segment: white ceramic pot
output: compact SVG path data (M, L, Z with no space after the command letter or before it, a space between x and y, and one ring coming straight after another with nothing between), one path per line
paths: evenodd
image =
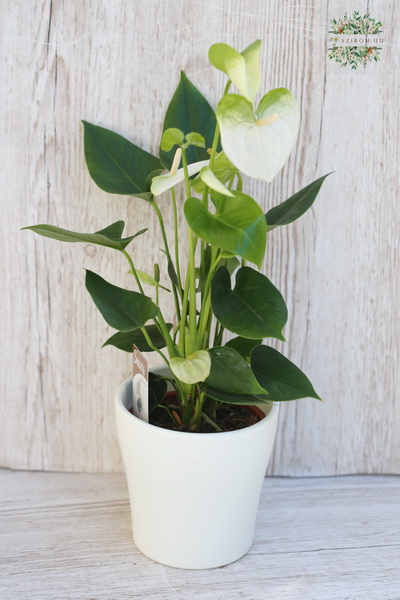
M247 428L231 432L202 434L175 432L150 425L133 416L128 410L132 405L131 377L119 387L116 396L116 418L118 434L128 483L131 507L133 536L135 544L142 553L160 563L174 567L192 569L203 569L223 566L238 559L248 552L252 544L258 507L263 481L273 446L278 419L279 405L273 405L264 419Z

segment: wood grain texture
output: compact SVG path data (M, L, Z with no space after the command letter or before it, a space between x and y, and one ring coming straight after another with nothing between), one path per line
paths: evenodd
M2 309L1 390L5 418L0 421L0 464L16 468L117 473L122 468L114 429L113 392L130 371L130 357L110 347L99 349L110 333L85 291L83 266L120 285L129 284L125 264L117 253L90 245L60 244L17 229L29 224L49 223L81 231L95 231L121 218L128 222L128 234L148 226L148 234L137 239L135 255L144 271L162 259L157 224L149 206L137 199L106 195L89 178L83 161L81 118L114 129L150 151L157 152L163 116L182 69L214 105L222 90L224 77L210 68L207 59L208 46L220 40L242 48L258 38L263 40L262 60L265 91L279 85L292 89L302 105L302 122L298 147L271 186L248 181L245 188L267 209L321 175L333 170L314 209L297 223L271 233L265 270L286 297L290 316L285 333L287 344L278 346L308 374L326 403L306 400L283 407L270 474L313 475L400 472L399 321L398 235L399 125L398 45L399 3L370 1L352 7L338 0L315 1L229 0L64 1L46 0L31 2L4 0L1 5L1 131L0 160L3 172L0 300ZM352 72L327 59L326 23L351 9L368 10L384 23L386 44L380 62ZM172 223L170 206L162 205L168 227ZM166 298L166 318L170 318L173 306Z
M0 518L1 528L0 593L2 600L130 600L189 600L195 598L199 600L316 600L400 600L400 526L398 516L400 497L400 477L368 476L325 478L267 478L264 483L254 545L244 558L223 568L203 571L178 570L154 563L139 553L131 540L130 512L124 475L94 475L0 471Z

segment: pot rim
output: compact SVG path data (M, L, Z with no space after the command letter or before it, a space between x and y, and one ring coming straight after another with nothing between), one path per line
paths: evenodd
M249 435L257 428L266 427L269 422L275 419L279 410L279 403L273 402L267 405L270 409L263 419L252 425L239 429L233 431L209 433L199 432L200 433L176 431L155 426L140 419L134 415L127 409L122 400L123 391L132 383L132 375L122 382L116 391L115 400L116 409L123 414L125 418L131 419L135 426L144 428L154 432L157 431L161 435L174 436L178 436L182 439L182 435L191 439L208 438L210 441L210 434L213 439L234 435L239 436ZM263 410L263 404L256 404Z

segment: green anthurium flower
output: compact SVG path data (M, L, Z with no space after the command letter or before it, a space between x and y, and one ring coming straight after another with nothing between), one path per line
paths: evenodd
M165 175L154 177L151 186L151 192L155 197L170 189L180 183L184 181L184 169L180 168L174 173L173 169L171 169L171 172ZM209 160L205 160L194 163L188 165L188 172L189 176L196 175L201 169L209 164Z
M192 384L205 381L210 373L211 363L211 359L207 350L199 350L185 358L175 357L170 360L170 368L174 375L181 381L187 384Z
M296 100L289 90L282 88L277 88L267 93L261 100L255 114L251 103L242 96L235 94L225 95L218 104L216 113L221 132L221 138L223 149L227 156L235 166L248 176L266 181L271 182L284 165L297 139L300 116L299 108Z
M218 69L226 73L229 78L237 87L246 99L252 102L259 89L261 80L261 75L259 63L259 57L261 45L261 41L259 40L252 44L241 53L237 52L233 47L223 43L219 43L212 45L209 51L209 59L212 65Z
M223 183L218 179L209 166L206 166L201 169L200 174L200 179L211 189L226 196L233 197L233 194L229 189L225 187Z

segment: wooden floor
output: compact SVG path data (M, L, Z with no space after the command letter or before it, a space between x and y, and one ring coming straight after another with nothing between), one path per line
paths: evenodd
M271 478L265 480L254 546L246 557L227 567L205 571L181 571L156 564L140 554L131 541L130 518L125 480L123 475L95 475L8 471L0 470L0 517L1 521L0 600L267 600L365 600L400 600L400 476L367 476L303 479Z

